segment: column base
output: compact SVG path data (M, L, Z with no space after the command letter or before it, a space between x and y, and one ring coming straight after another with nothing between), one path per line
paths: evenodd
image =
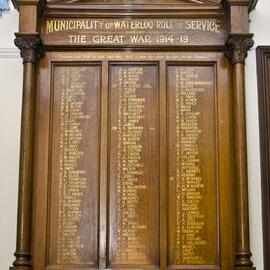
M30 266L12 266L8 269L11 270L32 270L32 267Z

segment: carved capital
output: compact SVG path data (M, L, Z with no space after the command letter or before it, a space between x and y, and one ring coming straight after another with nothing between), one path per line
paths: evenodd
M230 35L227 41L226 47L226 51L227 57L231 59L232 64L241 63L245 64L245 58L247 57L247 53L249 49L253 46L254 42L252 38L254 34L230 34Z
M38 34L26 34L16 33L15 35L16 37L14 41L15 45L20 49L22 58L24 63L30 62L31 63L36 63L37 59L41 56L42 46L42 44Z

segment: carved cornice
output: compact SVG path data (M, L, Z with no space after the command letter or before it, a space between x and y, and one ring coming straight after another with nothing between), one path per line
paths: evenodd
M256 7L258 0L249 0L249 11L251 12ZM21 1L17 0L12 0L12 2L14 6L18 11L19 8L19 2ZM43 0L39 2L42 2L42 6L46 3L44 2L48 2L44 0ZM227 0L222 0L223 4L229 1ZM27 3L29 4L29 2L25 1L22 3L26 4L24 3L28 4Z
M42 2L44 2L45 4L46 0L11 0L13 4L16 9L19 9L19 6L22 5L38 5Z
M254 34L230 34L226 45L226 51L227 57L231 60L232 64L241 63L245 64L245 59L247 56L248 50L253 46L254 42L252 38Z
M255 9L255 8L257 4L258 0L223 0L223 3L226 7L227 5L232 6L248 6L248 8L249 12L250 12Z
M40 56L41 56L41 52L42 46L40 38L38 34L26 34L16 33L15 35L16 37L14 41L15 45L20 49L22 58L23 58L24 63L28 62L35 63Z

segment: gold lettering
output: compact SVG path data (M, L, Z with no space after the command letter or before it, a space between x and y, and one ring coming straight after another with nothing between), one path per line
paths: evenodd
M108 19L91 20L85 19L69 20L54 19L46 21L46 33L63 32L73 30L88 30L105 29L109 30L112 29L129 30L127 29L136 30L149 30L153 29L158 30L184 30L206 31L211 32L220 33L220 25L219 21L214 19L210 20L198 19L200 20L181 20L183 21L175 20L151 20L147 19L143 20L126 19L120 20L106 20Z
M60 30L61 32L60 28L61 30L60 25L60 21L54 21L54 31L57 32Z
M94 44L120 44L124 43L124 40L125 36L121 35L94 35L92 39Z
M81 207L82 199L87 183L86 174L85 170L79 168L78 161L83 157L84 152L79 146L83 138L83 130L81 127L81 122L85 121L91 117L83 112L83 100L86 84L82 79L85 76L86 68L74 67L66 67L62 72L60 81L61 89L60 125L60 140L59 159L58 206L58 227L57 250L57 263L62 264L78 264L81 262L80 249L84 247L78 228L81 218Z
M175 176L170 176L171 181L175 181L176 198L176 264L206 264L206 259L203 253L198 252L198 247L202 247L208 244L203 235L203 231L205 226L204 214L200 207L202 199L203 201L202 192L204 187L201 170L201 158L198 145L198 141L202 132L199 121L200 111L197 111L198 101L198 96L214 87L212 81L206 80L199 80L200 73L196 67L178 67L176 70L176 91L175 95L176 113L175 123L176 135L176 169Z
M66 21L60 21L60 27L61 31L66 30Z
M117 191L117 243L116 258L120 261L144 261L147 259L145 250L146 246L139 240L138 233L142 230L146 230L146 224L140 224L137 215L137 210L139 203L139 192L147 189L146 184L138 177L144 174L142 159L142 155L143 147L141 141L145 127L141 123L144 118L145 98L139 97L137 91L140 86L141 78L143 74L143 68L139 67L128 67L130 68L120 67L118 73L118 117L117 136L118 140L117 155L118 164Z
M52 20L48 21L47 20L46 27L46 32L49 33L53 32L54 30L54 24Z
M220 33L219 27L220 29L220 24L215 20L189 20L185 22L186 29L189 30L205 31L209 32L213 32Z
M75 29L75 25L74 21L68 21L68 29Z
M130 38L131 43L142 44L151 44L151 38L150 36L136 35L131 35Z
M174 25L173 27L173 22L171 21L164 21L166 20L159 21L158 19L157 24L157 29L173 29Z
M70 44L81 44L86 43L86 35L68 35L69 40Z
M141 21L133 20L135 21L131 21L130 24L130 28L133 29L153 29L154 25L153 21Z

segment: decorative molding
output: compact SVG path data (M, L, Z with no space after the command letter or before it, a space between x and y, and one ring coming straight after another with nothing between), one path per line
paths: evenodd
M75 4L80 2L84 4L91 4L99 2L101 3L104 2L104 4L108 4L108 1L100 0L93 1L89 0L40 0L40 4L42 8L47 2L48 4L53 3L51 4L60 3L58 4L68 3L72 4L73 3ZM222 2L226 2L223 0L179 0L178 2L194 4L200 5L203 4L221 4ZM21 0L11 0L14 6L18 11L19 8L20 2L24 2ZM125 4L122 0L112 0L111 2L110 0L110 4ZM149 2L158 4L158 0L145 0ZM169 1L161 0L160 1L160 2L164 2L164 4L168 4ZM170 0L173 2L177 2L177 0ZM27 5L27 0L25 1Z
M15 45L20 49L24 65L24 73L22 113L21 138L20 152L21 150L20 163L19 188L18 207L17 236L17 241L15 254L15 260L10 270L32 270L31 235L32 201L33 169L34 147L34 123L35 111L34 107L36 95L36 71L35 64L40 55L41 49L41 41L38 33L16 33Z
M172 0L168 1L158 0L144 0L143 2L141 1L131 0L130 3L126 1L120 0L111 0L109 3L111 4L115 3L116 4L127 4L125 3L134 4L139 4L143 3L143 4L147 3L151 4L170 3L170 2L182 4L193 4L197 5L206 4L219 4L223 1L221 0ZM64 4L62 3L71 4L75 3L86 4L92 4L93 2L94 1L88 0L47 0L48 3L59 3ZM98 0L94 3L100 2L101 3L105 1L99 0ZM106 3L107 3L109 2L107 0Z
M7 59L12 58L20 58L20 51L18 49L8 48L0 48L0 58L4 59L7 58Z
M24 63L28 62L35 63L37 60L41 55L41 51L42 47L41 40L38 33L32 34L27 34L15 33L16 37L14 41L15 45L20 49L22 58L23 58Z
M226 47L226 51L227 57L231 60L232 64L240 63L245 64L245 60L247 56L248 50L253 46L254 42L252 38L254 34L230 34L227 41Z
M249 5L249 12L250 12L255 9L255 8L257 4L258 0L250 0ZM19 5L18 0L11 0L14 6L17 10L19 9ZM214 0L211 2L220 2L222 1L218 1ZM228 1L223 0L222 2L226 2L225 3ZM44 5L44 0L43 3ZM52 1L47 1L50 2Z
M270 270L270 259L269 255L270 249L270 151L269 153L270 145L270 125L269 121L270 117L270 103L269 105L270 96L270 46L264 46L256 48L257 56L257 65L258 87L259 116L260 136L261 174L262 198L262 211L263 233L264 257L264 270Z

